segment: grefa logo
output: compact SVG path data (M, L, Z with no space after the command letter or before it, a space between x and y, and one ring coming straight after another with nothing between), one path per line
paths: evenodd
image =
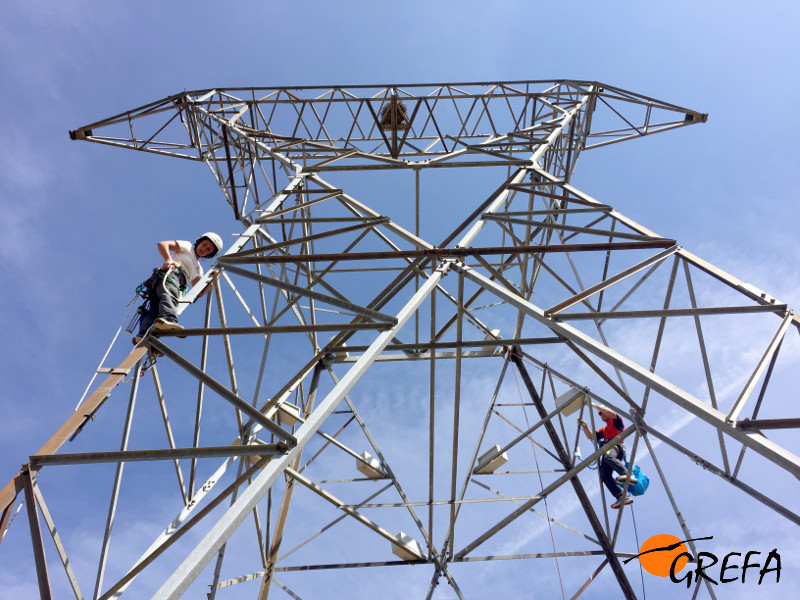
M649 538L641 545L639 555L624 560L625 564L638 557L642 567L652 575L669 578L673 583L685 583L687 588L703 579L715 585L739 582L744 583L758 574L758 585L765 583L780 583L781 557L776 548L766 553L754 550L739 552L730 552L721 558L710 552L698 551L697 556L693 556L685 543L713 539L713 536L683 540L668 534L658 534ZM681 573L691 560L694 566Z

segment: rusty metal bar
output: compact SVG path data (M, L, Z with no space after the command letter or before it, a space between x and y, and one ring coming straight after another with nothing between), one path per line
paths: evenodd
M711 316L737 314L769 313L785 314L788 307L784 304L770 305L735 306L719 307L698 307L686 309L662 309L631 311L615 311L580 313L554 314L553 318L558 321L576 320L653 318L662 317L686 317Z
M367 323L342 323L298 325L226 327L214 328L189 328L173 331L159 331L159 337L185 337L219 335L239 335L285 333L333 332L371 330L384 330L390 328L391 324L387 322Z
M40 596L42 600L51 600L52 598L43 542L37 508L34 494L32 477L29 465L25 465L21 471L21 475L25 492L25 498L37 575L39 584Z
M51 465L68 465L125 462L133 462L166 460L190 458L237 457L242 456L261 456L281 454L288 450L288 444L276 443L278 444L257 444L222 446L192 447L180 448L79 453L69 453L49 455L39 455L30 457L32 467L37 467Z
M74 573L69 561L64 547L40 490L38 485L34 482L32 486L35 498L43 517L65 571L67 577L77 600L83 600L83 595L81 592Z
M800 428L800 418L784 418L780 419L744 419L737 422L735 426L739 429L749 430L752 429L758 430L769 429L791 429Z
M432 258L436 259L511 254L567 253L575 252L626 250L638 250L658 248L668 248L676 244L675 240L665 239L625 242L607 242L576 244L556 244L501 247L435 248L389 251L308 254L293 256L288 255L259 257L228 255L219 258L219 262L227 265L242 264L284 263L299 262L321 262L339 260L370 260Z
M113 389L129 374L131 370L147 352L147 347L142 344L133 349L126 359L113 371L40 449L35 455L53 454L69 439L77 435L110 395ZM4 509L13 503L19 489L15 476L0 492L0 508Z

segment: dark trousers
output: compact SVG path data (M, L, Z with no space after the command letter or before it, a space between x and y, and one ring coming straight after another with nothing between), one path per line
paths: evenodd
M147 330L151 327L157 318L162 318L168 321L177 322L178 318L177 307L181 293L173 278L169 276L166 280L159 278L155 283L148 299L145 313L141 316L139 330L139 336L143 336Z
M623 444L618 444L616 447L611 449L601 456L599 464L600 477L606 487L613 496L618 499L622 496L623 486L617 482L615 474L621 475L627 473L627 468L625 464L625 450Z

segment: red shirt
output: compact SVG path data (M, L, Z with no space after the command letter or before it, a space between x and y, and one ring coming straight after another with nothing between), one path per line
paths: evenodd
M607 420L605 427L597 431L597 437L600 444L613 438L619 434L626 428L620 416L616 416ZM624 443L623 439L620 443Z

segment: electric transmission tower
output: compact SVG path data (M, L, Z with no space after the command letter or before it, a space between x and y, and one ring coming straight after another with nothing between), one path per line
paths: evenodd
M686 476L724 481L731 495L746 495L800 525L798 440L784 429L799 426L787 397L780 349L797 340L798 318L784 303L736 279L571 184L581 152L706 121L704 114L597 82L564 80L387 86L212 89L185 92L71 131L71 138L206 163L232 212L235 240L217 260L222 273L212 293L190 308L208 276L182 302L184 332L149 335L118 364L99 368L104 380L1 492L3 534L21 502L26 507L40 588L70 587L78 598L285 598L485 598L521 585L549 597L590 597L618 586L622 598L638 598L637 543L629 536L631 507L613 510L593 468L604 450L581 436L578 416L599 428L591 403L607 405L623 416L629 458L650 474L651 488L633 507L660 513L665 529L693 537L681 507ZM87 532L80 549L58 536L68 522ZM703 467L672 468L675 457L686 457ZM712 586L700 583L699 597L715 597Z

